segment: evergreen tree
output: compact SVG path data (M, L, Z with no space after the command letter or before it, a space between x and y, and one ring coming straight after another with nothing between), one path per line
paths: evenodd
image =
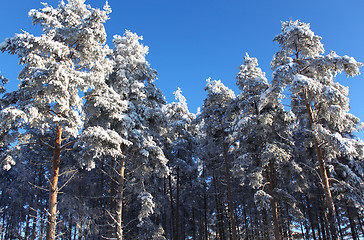
M206 167L206 177L218 178L219 183L223 179L226 184L226 188L229 216L231 227L231 239L237 239L236 224L236 220L234 211L235 209L233 205L230 166L229 148L231 144L231 135L230 128L232 121L230 112L230 105L235 97L234 92L225 86L219 81L211 81L208 79L205 89L208 95L204 102L204 105L199 116L201 123L202 133L200 141L200 156Z
M354 76L358 74L361 63L356 62L354 58L346 56L341 57L332 51L327 55L323 55L324 49L320 37L311 32L309 24L291 20L282 24L282 32L273 39L278 42L281 48L274 56L270 66L274 71L270 95L274 97L280 94L287 85L292 94L291 108L296 116L301 128L306 129L308 136L305 140L305 145L308 149L312 146L315 150L317 163L318 163L327 206L331 233L333 239L338 239L338 228L334 203L329 181L330 173L326 170L332 166L334 161L339 161L341 156L347 156L353 163L357 158L361 159L363 152L362 142L354 138L352 134L356 129L359 123L359 119L349 113L348 96L348 90L333 79L337 73L344 71L349 76Z
M171 210L172 226L172 230L171 239L185 239L189 233L196 238L196 230L194 230L195 219L192 218L197 212L199 202L201 202L200 195L202 187L198 178L198 166L196 161L195 150L197 142L194 136L196 132L193 122L196 116L189 112L186 99L182 94L179 87L174 93L177 101L166 105L164 108L168 121L166 137L166 155L169 160L168 164L171 170L168 181L170 181L174 189L169 189Z
M165 117L161 108L165 101L161 92L153 83L156 77L156 71L150 67L145 57L148 52L148 47L143 46L139 41L143 38L127 30L123 37L119 36L114 36L113 42L115 47L113 56L114 62L114 72L106 82L110 86L120 95L120 99L127 101L127 115L130 119L131 127L127 133L127 139L133 144L125 149L126 159L125 163L128 173L127 186L125 186L129 193L129 200L133 199L136 194L136 199L140 204L136 206L139 210L137 209L139 222L138 226L139 232L136 236L141 239L161 239L163 232L158 225L154 223L150 218L154 212L156 196L151 195L157 193L159 188L155 184L158 179L163 179L168 173L167 160L161 148L160 142L161 126L165 125ZM136 217L132 215L124 219L128 221L133 221ZM127 131L128 129L119 128L119 131ZM129 209L131 213L136 211Z
M12 119L22 118L21 128L23 131L16 140L20 144L41 144L49 147L53 154L52 166L49 191L49 216L47 234L47 239L55 239L56 231L59 168L63 150L74 143L73 139L77 136L82 126L82 108L83 102L80 92L97 87L103 80L110 69L108 61L105 57L108 51L104 46L106 39L106 35L103 25L108 18L110 8L106 5L104 10L90 8L85 5L83 0L74 0L67 3L61 2L56 9L46 4L39 10L31 10L29 14L34 24L38 24L42 27L43 33L39 38L24 31L5 41L1 46L1 51L5 51L19 56L20 62L24 67L19 75L21 82L16 93L16 102L1 111L12 115Z

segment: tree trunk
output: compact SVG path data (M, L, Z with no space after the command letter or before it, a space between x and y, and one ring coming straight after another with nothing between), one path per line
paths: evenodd
M272 197L271 202L270 200L271 207L271 211L273 222L275 238L277 240L281 240L281 236L280 231L278 219L278 213L277 202L273 196L273 194L275 187L275 175L274 162L271 160L270 160L268 168L266 169L267 179L269 182L268 189L269 187L269 193Z
M364 237L364 229L362 223L363 216L360 214L360 210L358 209L354 209L356 210L358 223L363 237Z
M29 239L34 240L36 237L36 228L37 220L36 216L38 216L38 213L36 212L34 212L34 214L32 226L32 229L31 238ZM40 188L37 188L36 196L36 200L35 200L33 208L36 210L38 210L40 209L39 204L41 191ZM41 187L42 183L42 166L40 163L39 167L38 176L38 186Z
M331 192L329 184L328 177L325 165L324 148L323 150L316 137L317 136L313 136L314 143L319 164L321 178L321 182L323 186L325 198L328 210L328 214L330 229L333 240L335 240L339 239L337 231L337 227L335 207L333 201ZM307 91L305 91L305 99L306 109L308 113L310 122L313 127L315 124L315 120L312 109L311 105L308 101Z
M321 207L319 207L319 211L317 212L315 216L316 216L318 235L319 240L323 240L324 235L324 231L322 225L322 218L320 218L321 214L322 214Z
M312 231L312 236L314 240L318 239L316 237L314 224L311 212L311 206L308 198L306 194L305 196L307 205L307 212L310 224ZM309 235L308 236L309 238Z
M307 236L305 235L302 222L300 222L300 224L302 239L306 240L304 239L309 239L305 237Z
M196 229L195 214L195 209L196 208L192 207L192 233L193 239L196 239Z
M116 212L115 207L116 188L115 185L116 185L114 179L116 178L114 173L118 171L115 168L115 161L116 160L112 159L110 165L110 173L109 173L111 177L110 188L110 189L109 210L111 214L115 212ZM107 229L108 232L114 237L115 237L114 235L116 231L112 228L112 224L114 221L111 216L108 216L109 220L108 219L109 223Z
M164 230L166 233L166 234L168 238L167 221L167 217L166 208L162 208L162 226ZM167 188L166 179L164 176L163 181L163 192L164 196L168 196L167 193Z
M352 208L347 202L346 204L347 210L347 214L349 221L351 230L351 234L353 238L353 240L357 240L359 239L358 236L356 228L356 226L353 216L353 212L352 214L353 210Z
M179 240L180 236L179 238L180 218L179 214L180 202L180 179L179 172L180 170L178 165L176 172L177 170L176 183L176 191L177 189L176 198L176 222L175 235L176 233L175 239L178 240Z
M123 238L122 214L123 210L123 203L124 183L125 162L125 145L123 144L121 145L122 155L124 155L120 157L119 165L118 178L118 189L116 201L116 230L116 236L117 240L122 240Z
M46 240L54 240L56 235L57 213L57 199L58 191L57 187L58 183L59 173L60 157L61 147L62 137L61 139L62 131L62 127L58 125L56 128L56 138L53 151L53 156L51 176L50 182L49 199L49 212L47 229Z
M172 239L175 239L176 234L175 229L175 215L173 199L172 184L172 182L171 175L168 176L169 184L169 190L170 200L171 212L172 228L172 233L171 235Z
M196 227L195 212L195 208L196 207L192 206L192 233L193 239L196 239ZM189 179L190 181L190 187L192 188L190 188L192 195L193 193L193 184L191 175Z
M204 163L203 168L203 175L204 185L203 183L204 189L204 220L203 231L204 235L203 239L206 240L208 240L209 236L208 233L208 229L207 212L207 190L206 177L205 173L206 171L206 167Z
M339 209L335 206L336 211L337 221L339 233L341 239L344 239L343 231L342 231L340 219L340 214Z
M230 216L231 232L231 240L237 240L236 226L234 210L233 202L232 198L232 194L230 178L230 173L228 164L228 160L227 153L226 145L223 141L223 152L225 168L225 175L227 183L228 203L229 212ZM223 140L224 142L224 137Z
M243 210L244 224L245 232L244 230L246 238L248 240L250 239L249 234L250 236L249 232L248 221L246 209L247 207L245 203L245 202L244 200L242 204Z
M262 214L263 228L262 230L263 234L262 234L264 239L270 239L269 234L270 236L269 229L270 224L268 224L267 214L266 209L262 209Z
M224 233L223 218L223 214L220 207L219 195L220 195L217 190L217 186L215 174L213 176L213 184L215 192L215 199L216 213L216 217L218 222L217 223L217 230L219 237L218 239L222 239L221 240L225 239Z
M26 224L25 231L25 235L24 239L27 240L28 240L31 235L30 230L31 229L30 224L31 218L33 223L33 225L36 220L36 218L31 216L31 212L34 210L31 210L31 206L29 206L28 211ZM31 194L31 199L30 201L33 206L35 205L36 199L35 194L36 196L36 190L34 189L32 189ZM35 167L35 169L33 181L33 185L36 186L37 172L37 167ZM35 214L36 216L36 211ZM34 209L36 209L35 207Z

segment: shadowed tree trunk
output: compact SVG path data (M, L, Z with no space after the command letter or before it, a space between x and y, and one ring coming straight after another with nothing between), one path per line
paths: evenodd
M308 220L309 220L312 232L312 236L314 240L318 239L316 237L314 224L311 211L311 207L309 199L307 196L308 195L305 195L307 208Z
M123 228L122 223L123 223L122 219L123 205L124 182L125 162L125 146L123 143L121 146L122 153L122 157L121 155L119 163L118 182L118 189L116 201L116 230L116 234L117 240L122 240L123 238Z
M358 236L356 228L356 226L353 216L353 207L352 207L347 203L346 202L347 214L349 220L351 231L351 233L353 240L357 240L359 239Z
M34 212L34 214L32 226L32 229L31 238L29 239L34 240L36 237L36 230L37 220L36 216L38 215L37 212ZM38 188L37 189L36 196L36 200L35 200L33 208L36 210L40 209L39 205L41 190L42 189ZM38 176L38 183L37 183L40 188L42 186L42 176L43 172L42 170L43 168L41 164L39 165Z
M176 180L176 191L177 189L176 198L176 218L175 225L176 223L175 234L176 234L175 239L178 240L179 240L180 222L179 207L180 209L180 180L179 171L180 173L179 165L176 170L177 171ZM179 151L178 154L179 156Z
M174 239L175 239L176 235L175 222L175 213L173 199L172 182L171 175L168 176L169 186L169 192L171 211L172 230L171 238Z
M234 210L233 202L232 198L232 194L230 178L230 173L228 164L228 160L227 153L226 145L223 141L223 153L225 169L225 175L227 183L228 203L229 212L231 228L231 240L237 240L236 226ZM224 137L223 140L224 142Z
M217 230L219 238L217 238L222 240L225 239L224 233L223 218L223 213L220 206L220 202L219 199L220 195L218 191L217 192L217 188L216 177L214 173L213 178L213 184L215 192L215 199L216 213L216 217L218 222L217 223Z
M275 238L277 240L281 240L280 227L279 229L278 214L277 201L274 199L273 194L275 187L275 175L274 162L271 160L270 159L268 168L266 169L267 179L269 182L268 189L269 187L269 193L272 197L272 198L270 202L271 206L271 211L273 222Z
M364 237L364 230L362 222L363 218L362 214L360 214L360 210L358 209L354 209L356 210L358 223L363 237Z

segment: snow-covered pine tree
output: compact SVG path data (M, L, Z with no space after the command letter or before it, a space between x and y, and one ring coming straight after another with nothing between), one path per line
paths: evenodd
M97 167L99 173L111 177L111 181L117 181L117 196L112 196L115 200L116 205L115 214L112 216L113 222L111 223L114 229L113 234L117 239L123 239L122 219L124 179L125 165L125 149L131 144L127 139L133 124L127 113L128 100L121 99L119 94L115 92L112 88L105 84L86 94L86 101L84 110L86 114L86 119L85 126L78 142L78 145L81 150L83 158L83 164L91 168ZM104 171L105 166L111 166L111 169L107 172ZM102 194L98 197L102 197L103 189L99 192L94 194ZM103 217L107 219L109 215ZM114 214L111 210L110 215ZM111 174L114 172L118 174Z
M235 97L234 92L219 81L208 79L205 89L207 92L207 97L204 101L203 107L199 116L201 132L200 135L200 145L199 156L204 163L206 172L205 173L205 178L218 178L218 181L224 180L226 184L226 189L231 233L231 239L237 240L236 222L233 201L231 181L229 148L231 144L231 134L230 129L232 121L230 111L231 106L230 105Z
M294 172L298 175L297 170L299 170L292 159L292 131L293 115L285 111L282 104L277 104L277 100L272 103L265 101L265 93L269 87L265 74L258 66L257 59L249 57L246 53L243 65L240 66L236 84L242 92L238 95L236 100L240 114L236 117L232 127L233 131L233 136L236 143L234 163L237 174L235 175L242 177L242 183L251 185L255 192L255 199L257 206L261 209L270 209L273 222L275 239L282 239L277 203L284 199L290 199L291 203L284 201L293 207L294 203L293 197L287 187L293 182L284 182L285 176Z
M179 87L174 93L177 102L168 103L164 108L168 121L166 137L166 155L169 160L169 164L171 171L168 181L171 181L171 185L174 189L169 189L171 210L172 226L171 238L176 239L184 239L188 236L196 237L195 221L194 216L199 208L198 206L202 199L198 199L203 195L201 194L202 186L198 178L198 166L196 161L195 152L197 141L194 136L196 132L193 122L196 116L189 112L186 99Z
M24 31L10 39L6 39L1 45L1 51L18 55L20 62L24 67L19 75L21 83L16 91L16 103L10 105L2 110L2 114L7 113L14 119L21 115L22 121L21 127L22 131L16 140L18 144L40 144L48 147L53 153L49 192L49 215L47 233L47 239L55 239L57 218L57 204L59 168L63 150L74 143L73 139L78 135L81 128L83 114L82 109L83 101L80 93L96 87L103 81L106 75L111 69L109 62L105 57L109 50L105 47L106 35L103 24L108 18L111 9L106 4L104 10L94 9L84 4L84 0L72 0L67 3L61 2L56 9L45 3L43 8L39 10L30 10L29 15L35 24L40 24L43 32L41 36L34 36ZM3 117L2 122L7 121Z
M0 75L0 94L2 94L7 91L5 89L5 84L8 83L9 80L6 78L1 74Z
M134 199L141 204L133 204L140 209L130 209L125 213L133 213L138 212L139 223L138 225L139 233L129 232L130 236L134 236L140 239L162 239L163 230L149 219L154 212L155 204L155 197L150 194L155 194L159 186L155 186L155 182L159 178L163 179L168 172L167 161L160 146L160 141L161 126L165 125L165 117L161 108L165 101L161 92L153 83L156 77L156 71L150 67L145 57L148 52L148 47L143 46L139 41L143 38L127 30L123 36L115 35L113 40L114 48L114 55L113 53L114 67L113 73L107 80L107 84L119 95L121 100L127 101L127 110L125 113L130 121L131 127L126 129L119 126L114 130L121 134L126 134L127 138L132 144L125 149L125 168L128 172L128 178L124 188L128 193L127 199L131 201ZM124 221L133 221L136 216L132 215L125 216ZM133 227L135 222L128 227ZM118 189L119 194L122 189Z
M324 49L319 37L312 32L309 25L303 22L290 20L282 23L282 32L273 39L279 43L281 49L275 54L271 63L272 70L274 70L272 84L269 95L275 98L282 93L286 86L291 93L291 109L295 115L301 128L306 129L309 135L305 140L305 147L315 149L317 163L318 163L328 211L330 230L333 239L338 239L336 216L331 186L337 186L335 182L329 183L330 173L327 168L335 167L335 163L343 157L350 160L344 166L354 166L357 159L363 159L363 143L352 135L359 123L359 119L349 113L348 89L336 82L334 78L336 74L343 71L349 76L354 76L358 74L361 63L356 62L354 58L346 56L338 56L333 50L327 55L323 55Z

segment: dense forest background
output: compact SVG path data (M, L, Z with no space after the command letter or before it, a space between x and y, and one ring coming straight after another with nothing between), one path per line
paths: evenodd
M268 80L258 65L258 59L245 54L235 80L240 92L235 93L220 81L208 79L205 88L207 95L202 108L197 114L189 112L186 99L179 88L174 93L177 101L168 104L161 91L154 82L158 72L151 68L146 58L149 49L141 44L142 37L129 31L113 37L113 47L107 46L104 24L108 19L111 10L107 3L103 9L96 9L86 5L83 0L71 0L66 3L60 2L57 8L45 4L42 9L28 12L34 23L42 28L42 35L35 36L25 31L0 43L0 50L19 57L19 64L23 67L19 74L20 84L15 91L6 91L7 78L0 76L0 239L215 239L357 239L364 237L364 144L355 134L361 126L360 120L350 113L348 89L334 80L337 74L344 73L350 77L358 75L363 64L348 56L340 56L332 51L326 55L320 38L310 30L310 25L297 20L282 22L281 32L273 39L280 47L271 60L272 78Z

